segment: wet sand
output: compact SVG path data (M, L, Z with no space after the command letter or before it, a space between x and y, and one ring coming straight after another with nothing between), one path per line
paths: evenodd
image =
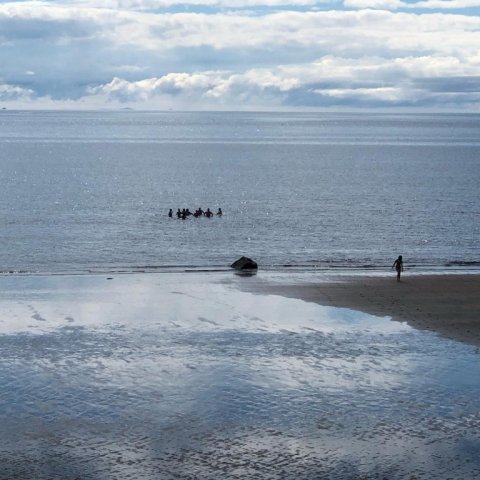
M3 276L0 283L0 480L159 480L232 480L273 479L294 480L331 479L443 480L480 478L480 397L477 392L480 369L478 348L413 329L407 325L353 310L339 309L277 295L257 295L258 291L283 281L290 295L296 292L287 285L311 283L309 288L299 287L297 293L318 298L320 276L263 272L248 279L228 272L204 273L197 272L100 276ZM324 288L339 289L338 298L346 298L350 283L362 286L375 280L346 280L342 284L326 283ZM408 289L410 280L399 286L386 277L379 282L391 289Z
M328 281L314 284L261 283L255 286L259 293L275 294L317 303L321 305L352 309L379 316L390 316L395 320L406 322L411 326L419 329L435 331L449 338L475 345L480 346L480 275L404 275L401 282L396 281L393 273L391 277L375 277L371 276L341 277L332 278Z

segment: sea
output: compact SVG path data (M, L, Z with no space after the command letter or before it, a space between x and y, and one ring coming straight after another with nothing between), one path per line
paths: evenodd
M313 270L322 269L387 269L401 253L406 268L421 270L464 270L480 268L480 114L192 112L82 111L0 111L0 116L0 267L1 273L72 273L157 271L167 269L224 269L241 255L252 257L261 268ZM223 216L180 219L167 217L169 209L222 209Z

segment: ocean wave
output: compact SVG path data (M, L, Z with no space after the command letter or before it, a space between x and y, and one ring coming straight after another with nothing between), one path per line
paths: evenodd
M91 267L93 266L80 266L76 268L54 269L10 269L0 270L0 276L59 275L110 275L164 273L217 273L234 271L229 265L221 265L217 264L211 265L199 264L169 265L124 265ZM392 265L383 263L343 262L324 261L318 262L267 264L259 263L259 270L269 272L334 272L371 272L390 272ZM416 273L463 272L480 272L480 261L460 261L456 260L438 264L417 262L405 265L405 270Z
M480 261L453 261L445 263L445 266L450 267L454 267L458 266L465 267L480 267Z

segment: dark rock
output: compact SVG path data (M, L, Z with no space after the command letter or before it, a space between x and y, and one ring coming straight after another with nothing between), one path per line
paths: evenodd
M231 267L236 269L239 270L254 270L258 269L258 266L256 262L248 257L243 256L231 264Z

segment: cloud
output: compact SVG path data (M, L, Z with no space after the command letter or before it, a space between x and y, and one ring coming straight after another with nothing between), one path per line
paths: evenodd
M168 95L175 96L181 94L188 97L189 96L201 94L206 91L215 86L217 80L215 74L203 73L196 74L180 73L171 73L160 78L151 78L132 82L119 78L115 78L107 84L95 86L88 89L88 93L94 95L103 95L111 99L116 99L122 101L146 101L160 95Z
M150 0L134 0L76 1L64 2L0 2L0 59L3 84L25 89L23 94L17 93L17 99L30 95L37 102L78 102L91 105L133 103L138 106L159 107L174 105L197 107L229 105L239 108L261 106L322 106L336 103L355 105L393 105L443 102L456 96L463 106L465 98L478 103L474 84L480 73L480 17L473 15L435 11L419 13L410 9L425 8L437 0L428 0L414 4L395 0L346 0L345 5L358 10L325 10L293 9L299 5L309 6L310 0L300 0L287 8L255 9L254 5L273 6L283 4L281 0L232 0L228 3L212 0L198 0L198 4L209 5L210 11L161 11L158 7L167 4ZM451 4L472 5L472 0L452 0Z
M427 0L413 3L413 4L408 3L405 5L414 8L437 9L455 9L476 8L480 7L480 0Z
M246 63L251 66L280 64L297 60L310 61L328 55L352 58L371 56L390 58L414 55L471 57L477 53L480 42L480 19L476 17L456 15L397 13L377 10L304 12L285 11L260 15L216 13L212 14L184 13L153 14L86 8L46 7L42 5L0 5L0 41L7 47L0 54L0 60L6 72L13 71L7 80L16 83L18 71L32 70L38 73L38 78L42 79L42 71L52 72L59 79L70 76L72 70L77 72L81 85L124 76L128 64L129 80L145 71L153 77L176 71L196 71L206 67L211 70L226 68L244 70ZM15 71L9 64L23 66ZM374 0L378 2L395 2L399 0Z
M469 31L478 36L480 18L457 15L419 15L372 10L303 12L285 11L258 15L213 13L175 13L153 14L86 8L69 8L22 5L12 6L7 4L0 7L0 35L5 40L60 40L64 42L78 42L94 38L99 45L111 45L117 48L132 47L140 49L165 51L173 49L184 49L208 46L217 49L235 48L240 50L253 48L278 49L297 46L339 50L357 48L368 49L370 43L376 39L395 39L409 45L406 33L415 38L415 47L441 49L443 45L437 43L436 33L453 32L462 40ZM397 0L374 0L378 2L394 2ZM449 37L448 46L454 39Z
M254 7L303 6L313 6L319 3L323 3L322 1L314 0L220 0L100 0L70 0L68 3L73 5L94 8L105 8L113 10L148 11L156 11L175 6L191 7L196 6L245 9Z
M0 4L0 39L13 40L28 40L62 38L68 38L72 39L90 37L97 32L96 24L98 15L93 15L92 11L81 9L69 9L34 3L18 3L13 4Z
M260 103L264 106L275 104L281 106L282 95L297 85L295 79L277 75L269 70L250 70L240 74L216 71L189 74L185 73L171 73L159 78L152 78L131 82L117 78L106 84L88 88L88 94L94 96L100 96L111 102L147 102L151 104L162 104L162 102L177 106L205 103L211 105L233 105L251 108Z
M463 94L467 95L473 93L480 95L480 76L450 76L448 77L433 77L419 78L415 79L415 85L424 91L428 91L434 93Z
M400 0L344 0L344 5L349 8L360 9L374 9L391 10L395 10L400 8L405 7L405 3Z
M332 0L224 0L104 0L100 1L92 0L70 0L68 4L92 8L104 8L114 10L154 12L174 7L192 8L201 7L224 9L252 9L260 7L266 8L287 7L291 9L298 7L309 7L314 8L322 5L329 5L333 11L338 4ZM349 8L367 8L393 10L400 9L421 9L444 10L475 8L480 7L480 0L427 0L412 2L401 0L344 0L344 5Z
M0 84L0 101L5 102L16 100L30 100L34 95L34 91L29 89L24 88L19 86L6 84Z
M476 8L480 7L480 0L429 0L413 2L408 2L400 0L344 0L344 7L356 9L380 9L384 10L413 9L449 10Z
M162 77L131 82L117 77L108 83L90 88L88 94L95 96L100 95L107 101L124 103L135 102L161 103L166 101L170 105L188 105L206 103L210 105L233 105L254 108L257 104L283 107L338 104L392 106L425 104L439 102L443 104L452 103L453 96L461 103L468 101L474 103L480 101L479 77L474 75L476 68L467 62L463 63L452 57L439 58L427 57L418 58L410 57L397 59L371 58L356 59L327 56L313 63L278 66L272 69L252 69L239 73L224 71L209 71L193 73L171 73Z

